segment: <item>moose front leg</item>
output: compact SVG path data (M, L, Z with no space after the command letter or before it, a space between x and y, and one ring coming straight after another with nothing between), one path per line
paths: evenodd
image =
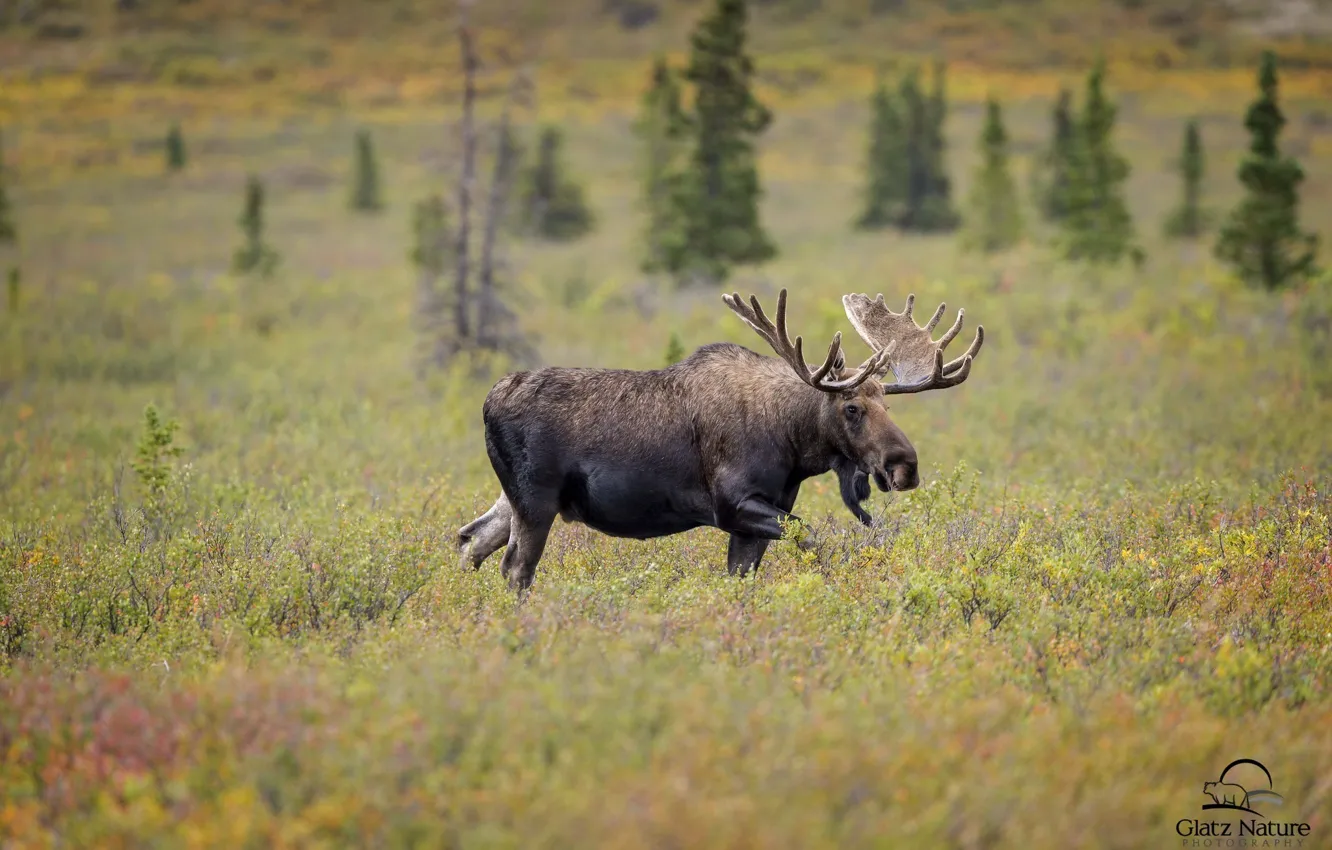
M761 561L771 541L764 538L742 535L733 533L730 537L727 556L728 574L744 576L757 567Z
M722 529L732 532L728 548L728 572L733 575L743 575L758 567L770 542L781 538L783 531L782 524L800 519L789 511L794 505L799 489L798 484L787 489L783 494L779 504L773 504L759 496L750 496L740 500L728 517L728 523L721 525ZM801 548L809 548L813 541L808 535L800 541Z
M730 533L763 538L771 541L781 539L783 532L783 523L799 520L799 518L765 498L757 495L750 495L734 501L723 502L717 509L717 527Z

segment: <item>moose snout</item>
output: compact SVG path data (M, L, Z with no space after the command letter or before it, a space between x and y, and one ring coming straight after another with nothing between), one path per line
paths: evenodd
M885 460L884 469L892 490L897 491L904 491L914 489L919 484L917 459L914 452L890 454Z

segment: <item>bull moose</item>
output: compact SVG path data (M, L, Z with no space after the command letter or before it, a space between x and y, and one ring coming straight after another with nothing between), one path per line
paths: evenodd
M649 539L708 525L729 533L728 572L741 575L758 566L770 542L781 538L803 480L835 470L844 503L867 525L871 519L858 504L869 497L871 477L882 492L910 490L918 485L916 449L888 415L885 396L954 387L966 380L985 335L981 325L965 354L945 364L942 351L961 330L964 310L937 343L931 336L946 307L942 303L923 328L912 317L915 295L909 295L902 313L890 311L881 295L848 294L841 299L848 319L874 353L855 370L846 369L838 331L821 366L812 369L804 360L801 336L791 341L786 328L787 291L779 292L774 324L753 295L747 305L735 292L722 298L780 357L763 356L735 343L711 343L665 369L639 371L556 366L508 374L493 385L482 407L487 452L503 492L488 511L459 530L456 544L474 569L507 543L500 570L520 594L530 586L556 516L615 537ZM880 383L890 370L896 380Z

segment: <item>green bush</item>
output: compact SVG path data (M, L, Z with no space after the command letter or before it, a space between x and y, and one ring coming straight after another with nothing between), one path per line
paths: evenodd
M562 157L563 133L558 127L545 127L541 133L536 157L522 177L521 210L526 227L543 238L562 241L578 239L591 231L595 224L595 217L586 202L583 188L566 175Z

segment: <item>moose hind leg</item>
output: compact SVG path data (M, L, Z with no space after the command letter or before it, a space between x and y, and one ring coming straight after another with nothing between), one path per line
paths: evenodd
M536 516L525 517L517 512L513 513L509 543L501 562L501 572L506 577L511 588L518 591L520 596L524 595L533 582L537 565L543 553L551 527L556 516L556 510L540 511Z
M463 564L469 562L472 569L478 569L487 558L504 546L510 539L512 508L506 496L502 492L494 504L487 512L459 530L457 534L457 543Z

